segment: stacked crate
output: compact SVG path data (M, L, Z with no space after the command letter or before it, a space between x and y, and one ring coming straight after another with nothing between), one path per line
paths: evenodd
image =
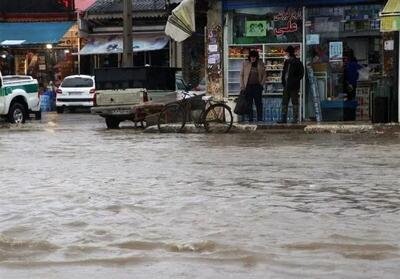
M358 103L358 105L356 111L356 120L361 121L369 121L370 119L370 87L358 87L356 91L356 99Z

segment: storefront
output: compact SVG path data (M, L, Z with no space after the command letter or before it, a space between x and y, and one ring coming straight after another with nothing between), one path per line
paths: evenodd
M2 60L1 69L5 74L30 75L37 79L39 83L45 85L52 81L56 83L61 80L66 76L75 72L76 64L72 53L77 50L78 43L76 34L77 30L77 26L72 22L31 22L29 23L0 23L0 48Z
M300 113L303 120L316 119L316 111L323 114L322 121L349 120L369 121L372 116L373 102L375 95L391 89L390 79L386 79L382 65L383 49L383 39L379 29L379 14L383 7L384 1L340 1L288 1L243 1L223 1L226 23L224 32L227 43L225 47L225 95L230 96L239 94L239 73L241 64L250 49L257 49L266 65L267 79L264 89L264 121L274 122L280 119L280 103L283 89L280 80L283 62L284 50L289 44L297 49L296 54L303 62L307 71L300 94L302 108ZM335 104L342 106L353 98L358 101L355 115L342 115L335 120L335 115L326 113L325 103L329 109ZM318 99L318 105L320 110L314 109Z

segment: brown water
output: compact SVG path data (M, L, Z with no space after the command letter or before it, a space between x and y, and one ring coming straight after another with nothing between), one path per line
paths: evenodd
M144 134L134 129L106 130L102 119L88 114L49 115L41 121L29 123L22 127L0 128L0 278L149 278L399 278L400 268L400 136L271 134L262 133L217 135L195 134Z

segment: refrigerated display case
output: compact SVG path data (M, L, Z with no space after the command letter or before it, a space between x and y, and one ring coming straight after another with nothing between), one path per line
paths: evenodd
M263 45L235 45L229 47L228 64L228 72L227 70L228 81L227 79L228 96L239 95L240 91L240 72L242 65L243 61L248 58L249 50L257 50L260 55L260 59L264 60L262 56L263 50Z
M272 95L279 96L283 94L283 86L281 80L283 68L284 67L285 55L286 55L285 50L291 44L295 49L295 55L299 58L301 54L301 44L286 43L288 44L268 44L264 45L264 51L263 56L266 69L266 80L264 94L267 95Z
M268 43L264 44L242 45L230 45L228 48L229 52L228 56L227 85L228 96L235 96L240 94L240 71L242 66L243 60L247 58L250 50L256 50L259 52L260 58L265 64L266 80L264 85L263 98L264 120L268 122L275 122L280 119L281 111L281 98L283 94L283 87L281 79L285 57L285 49L290 45L295 48L295 53L298 58L301 58L302 48L302 43ZM292 117L291 105L290 104L288 115L290 121ZM302 99L303 93L301 89L300 95L300 99Z

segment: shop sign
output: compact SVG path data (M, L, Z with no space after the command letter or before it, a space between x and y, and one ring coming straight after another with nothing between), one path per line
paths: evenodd
M274 30L274 34L277 36L282 36L286 34L287 33L293 33L298 32L301 27L301 25L299 26L297 22L302 20L302 13L300 10L292 9L288 9L288 10L281 12L274 16L273 21Z
M381 31L383 32L387 32L400 31L400 15L396 16L385 16L381 17Z
M232 30L233 42L235 44L248 44L271 43L277 43L300 42L302 41L302 36L303 16L301 8L288 8L274 7L268 9L263 16L260 15L258 10L256 10L252 13L240 13L240 11L233 15L234 21Z
M343 42L339 41L341 42L330 42L329 45L329 60L332 61L339 61L343 60Z

